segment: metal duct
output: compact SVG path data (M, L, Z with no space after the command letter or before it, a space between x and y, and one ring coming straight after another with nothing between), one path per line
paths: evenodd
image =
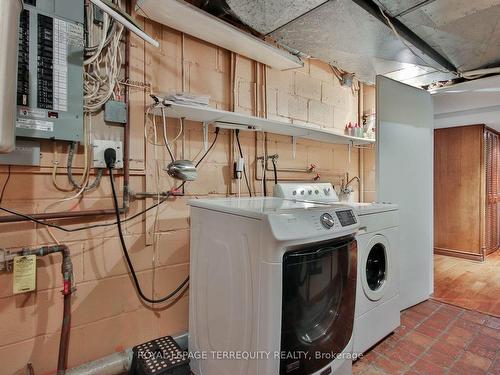
M0 0L0 52L0 92L0 123L0 153L7 153L13 151L15 144L15 123L16 117L17 63L18 35L20 15L22 8L22 2L19 0Z
M418 57L413 54L383 22L356 4L356 0L304 1L274 0L214 0L218 2L223 1L240 20L250 27L264 34L269 34L282 44L303 53L334 64L348 71L356 73L357 78L367 82L373 82L377 74L392 74L402 81L417 86L426 85L435 81L456 78L454 74L447 73L433 60L442 56L441 63L449 69L454 66L463 71L500 65L500 0L373 0L375 4L381 4L396 22L400 22L421 39L437 53L428 50L429 56L416 48L411 48L417 53ZM445 65L445 60L452 63Z
M226 0L229 6L239 17L244 23L251 26L255 29L263 34L267 34L300 17L328 1L323 0L304 0L300 1L288 0L275 0L275 1L261 0L248 1L242 0Z
M386 73L405 68L409 65L421 65L440 69L441 67L431 59L419 52L416 57L387 26L351 0L330 1L270 34L280 42L325 61L330 62L348 71L354 72L359 79L366 82L374 82L376 75Z

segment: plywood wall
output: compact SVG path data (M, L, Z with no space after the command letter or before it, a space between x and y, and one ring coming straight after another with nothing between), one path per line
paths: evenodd
M218 108L256 114L293 123L307 123L313 126L343 128L347 121L357 122L358 98L350 89L342 88L327 64L307 59L303 69L283 72L263 67L243 57L231 57L231 53L139 17L148 32L161 41L160 49L153 49L132 35L131 40L131 80L151 82L154 93L183 90L210 95L210 104ZM71 367L93 360L153 338L186 330L188 326L188 299L187 292L171 303L155 308L141 302L134 289L123 259L115 226L72 233L53 232L57 239L70 247L74 265L77 288L72 305L73 315L69 359ZM189 268L189 212L186 201L195 197L235 194L235 185L231 178L231 156L235 150L230 131L222 130L216 146L201 167L198 180L186 186L186 196L170 200L160 208L124 225L127 242L142 285L147 295L161 296L172 290L187 276ZM1 372L7 374L23 374L26 362L32 362L37 374L52 373L56 367L57 352L62 311L60 258L56 255L38 261L37 293L12 296L12 273L0 273L0 354ZM48 141L42 144L42 166L34 168L12 167L10 180L7 184L2 206L28 213L69 209L112 208L110 182L105 178L99 188L85 195L83 199L48 207L69 194L54 189L50 176L53 163L53 144ZM279 167L304 169L311 164L316 164L322 181L331 181L337 185L347 171L352 176L358 174L358 151L349 152L347 146L337 146L309 141L298 141L295 160L290 137L268 134L268 153L279 153ZM144 140L144 125L151 129L151 122L144 117L145 106L152 102L141 90L131 90L131 188L135 191L155 191L157 187L155 172L156 165L164 166L169 159L162 148L153 146ZM0 224L0 247L14 249L54 244L53 239L44 227L28 222L12 224ZM262 171L256 166L255 157L263 154L263 140L260 134L242 133L242 144L254 192L260 193ZM196 159L203 145L201 127L195 123L188 123L186 135L186 157ZM295 173L281 173L283 179L312 179L315 174ZM132 202L128 216L138 212L154 200ZM95 223L98 218L58 222L70 226ZM159 187L165 190L175 185L162 171ZM66 145L60 143L58 161L65 166ZM8 166L0 166L0 187L7 179ZM178 128L178 122L173 120L169 122L169 137L173 137ZM82 159L80 154L75 163L76 174L81 173ZM62 169L57 179L63 184L67 181ZM176 142L175 153L180 156L180 142ZM118 175L116 184L121 188L123 179ZM234 69L234 87L230 75ZM212 128L209 140L214 137Z

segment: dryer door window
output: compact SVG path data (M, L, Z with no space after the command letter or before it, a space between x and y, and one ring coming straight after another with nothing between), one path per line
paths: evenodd
M288 252L284 255L283 268L282 324L280 374L313 374L332 362L336 353L341 353L351 339L353 326L356 282L356 241L349 237Z
M380 289L386 280L387 266L386 253L386 249L384 245L380 243L377 243L371 248L366 261L366 279L368 286L372 291L376 291Z

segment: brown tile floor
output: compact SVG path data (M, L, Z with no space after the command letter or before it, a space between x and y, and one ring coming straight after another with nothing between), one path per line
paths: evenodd
M478 262L447 256L435 255L435 285L433 298L445 302L473 310L480 311L491 315L500 316L500 249L494 253L489 255L484 262Z
M433 300L429 300L402 312L402 325L392 334L368 352L354 364L353 375L385 375L389 374L426 375L450 374L455 375L473 375L477 374L500 375L500 318L457 307Z

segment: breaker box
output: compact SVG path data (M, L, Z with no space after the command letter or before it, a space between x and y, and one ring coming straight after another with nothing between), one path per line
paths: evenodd
M84 0L24 0L24 9L21 14L20 22L19 43L17 107L16 136L73 141L81 141L83 137L83 104L84 4Z

